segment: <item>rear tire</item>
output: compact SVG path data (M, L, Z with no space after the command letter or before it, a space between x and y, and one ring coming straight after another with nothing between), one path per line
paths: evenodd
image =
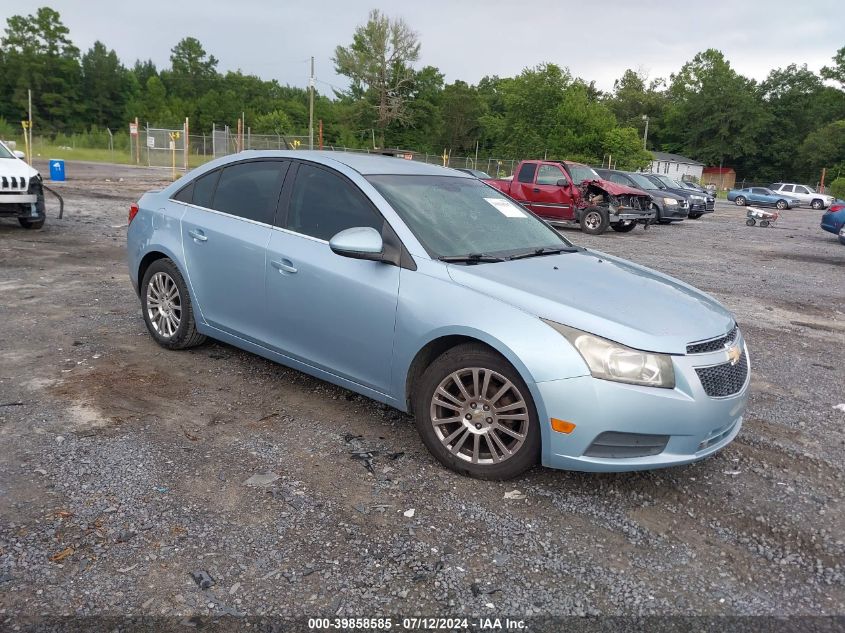
M587 234L596 235L600 235L607 231L610 224L608 212L604 209L600 207L589 207L583 211L580 222L581 230Z
M788 203L784 200L778 200L776 204L777 209L782 210L784 210L788 208Z
M192 304L185 281L175 263L167 257L155 261L148 267L140 287L143 318L150 334L160 346L173 350L186 349L200 345L207 339L197 331Z
M636 222L632 220L627 221L622 221L611 224L611 228L616 232L625 233L632 231L636 226Z
M753 226L756 224L756 220L754 218L750 218L746 220L746 225L749 226Z
M760 222L760 226L764 228L769 226L770 224L771 223L767 220L763 220Z
M516 477L539 462L541 450L541 434L535 406L526 385L516 370L502 357L486 346L475 343L467 343L448 350L427 368L415 388L413 404L416 426L423 442L438 461L451 470L479 479L502 480Z

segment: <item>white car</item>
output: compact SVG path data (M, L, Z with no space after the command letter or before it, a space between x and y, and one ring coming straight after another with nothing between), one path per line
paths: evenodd
M829 195L817 193L813 188L804 185L793 183L774 183L769 188L777 193L789 194L790 197L798 199L802 202L802 205L808 205L817 210L823 209L828 207L832 204L834 197Z
M43 226L46 216L42 180L38 171L25 162L23 152L14 151L0 140L0 217L8 217L17 218L22 227L29 229L38 229Z

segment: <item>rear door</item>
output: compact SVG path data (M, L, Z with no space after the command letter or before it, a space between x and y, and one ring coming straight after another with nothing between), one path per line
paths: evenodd
M283 205L286 212L280 214L267 250L266 275L267 312L267 338L276 350L315 367L383 393L389 392L395 318L398 299L400 268L383 262L359 260L340 256L331 251L328 242L339 231L355 227L371 227L383 233L390 230L384 219L367 198L353 183L334 170L310 163L300 163L288 179Z
M534 185L531 192L532 197L529 206L535 213L550 220L571 220L574 216L573 207L569 188L556 184L562 179L569 180L559 166L554 164L540 164L537 170Z
M196 180L193 184L193 194L182 220L182 239L189 281L198 310L206 323L225 332L260 343L260 326L264 318L264 288L265 254L285 172L288 166L287 161L259 160L234 163Z

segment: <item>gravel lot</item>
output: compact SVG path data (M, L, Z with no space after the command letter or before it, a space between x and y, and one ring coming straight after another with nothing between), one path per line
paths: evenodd
M498 484L466 479L443 469L425 452L408 415L225 345L211 343L190 352L165 352L147 334L125 268L125 227L128 205L144 190L161 186L168 172L68 163L69 182L58 186L67 200L65 220L49 219L43 231L24 231L13 221L0 221L0 606L0 630L24 615L408 615L731 614L845 614L845 415L841 350L845 334L845 247L818 228L820 211L788 210L774 228L745 227L743 210L725 204L701 220L594 238L566 229L573 241L664 271L707 291L734 311L748 341L753 365L752 393L746 423L737 440L716 456L692 466L645 473L594 475L536 469L518 480ZM269 473L259 486L244 484L252 475Z

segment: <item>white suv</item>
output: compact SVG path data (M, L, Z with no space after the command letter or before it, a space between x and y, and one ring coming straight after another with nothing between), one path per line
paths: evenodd
M792 183L774 183L769 188L776 192L783 193L788 193L791 197L795 198L817 210L823 209L829 207L835 198L829 195L817 193L810 187L804 185Z

